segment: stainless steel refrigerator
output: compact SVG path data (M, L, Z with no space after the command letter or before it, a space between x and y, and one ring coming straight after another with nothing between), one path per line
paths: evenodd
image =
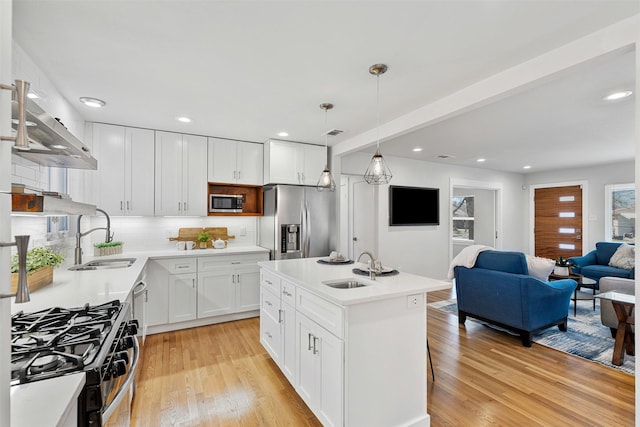
M336 238L331 231L335 229L335 221L336 193L324 191L320 192L314 187L307 186L285 185L264 186L263 202L264 204L263 215L260 219L259 240L258 244L270 250L272 259L286 259L328 256L334 248Z

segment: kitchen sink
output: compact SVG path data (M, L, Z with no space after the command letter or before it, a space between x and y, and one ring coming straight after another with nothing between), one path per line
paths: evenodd
M338 289L349 289L367 286L366 284L356 280L346 279L345 280L341 280L324 282L322 283L328 286Z
M135 262L136 258L110 258L112 259L97 260L93 260L79 265L75 265L69 268L69 270L76 271L96 270L107 269L111 269L126 268L131 266Z

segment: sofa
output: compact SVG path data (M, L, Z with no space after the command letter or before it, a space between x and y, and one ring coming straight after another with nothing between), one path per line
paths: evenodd
M599 289L599 280L603 277L618 277L630 279L635 279L635 268L627 269L611 266L609 264L611 258L616 252L622 243L616 242L598 242L595 249L583 256L579 257L572 257L568 259L572 262L571 271L594 280L598 283L597 289Z
M463 326L468 316L517 332L520 336L523 346L530 348L532 333L557 325L561 331L566 331L570 299L577 284L573 279L564 279L551 282L544 281L529 275L526 257L520 252L488 250L479 253L472 268L461 266L454 267L454 274L458 308L459 324Z
M635 280L617 277L602 277L599 282L600 286L600 292L614 291L625 294L635 295ZM610 300L600 300L600 312L602 324L610 329L612 337L615 338L618 326L618 319ZM632 314L631 319L634 319L634 314Z

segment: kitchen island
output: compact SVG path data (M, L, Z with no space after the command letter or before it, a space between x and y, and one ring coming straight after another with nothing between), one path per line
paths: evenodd
M361 264L320 264L318 258L261 262L261 300L260 341L298 393L324 425L341 426L430 426L426 403L427 368L426 333L426 293L451 288L451 283L401 272L395 275L371 279L353 273L353 267L367 268ZM356 281L361 286L350 288L336 288L329 285Z

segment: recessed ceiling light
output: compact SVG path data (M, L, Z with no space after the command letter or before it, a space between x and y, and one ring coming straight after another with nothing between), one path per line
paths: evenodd
M417 148L413 148L412 151L415 152L421 152L423 149L419 147L415 147Z
M96 98L86 97L81 97L80 100L82 103L89 107L96 108L100 108L105 106L106 102L102 100Z
M192 121L189 117L183 116L179 116L181 117L177 117L177 120L184 123L190 123Z
M290 135L287 132L283 131L281 132L280 133L279 131L278 136L282 137L286 137Z
M627 90L625 91L621 91L612 93L603 98L605 100L609 101L613 100L617 100L631 96L633 92L631 90Z
M486 161L486 158L478 158L476 161L481 163Z
M523 169L530 169L533 167L530 165L527 165L523 166Z

